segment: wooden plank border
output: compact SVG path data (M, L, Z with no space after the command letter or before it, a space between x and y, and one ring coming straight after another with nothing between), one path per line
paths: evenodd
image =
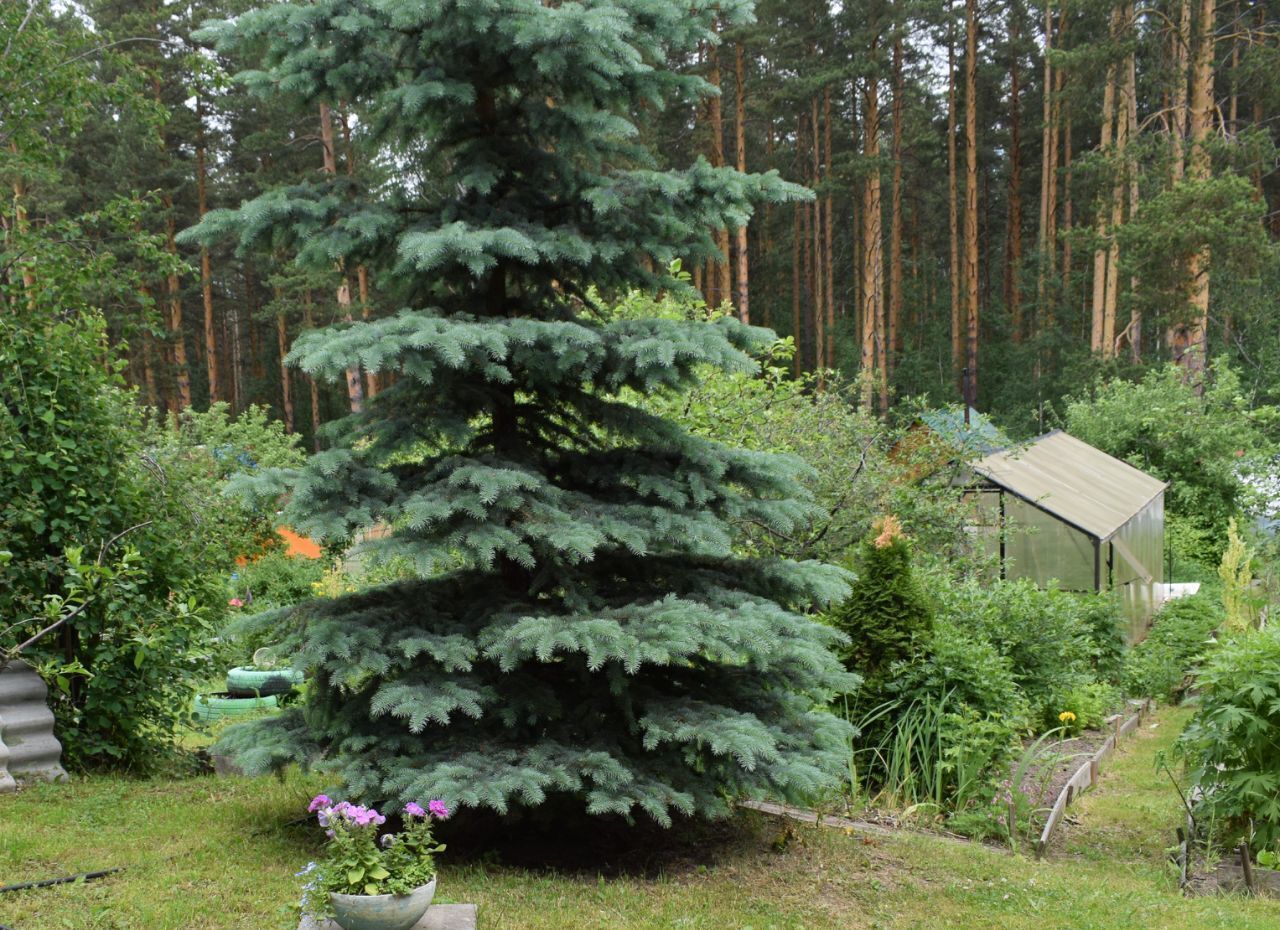
M1141 701L1129 701L1130 706L1135 711L1123 722L1118 714L1115 719L1115 731L1097 751L1080 766L1064 786L1056 799L1036 844L1036 858L1043 858L1054 833L1064 816L1069 805L1081 794L1099 781L1102 763L1114 752L1120 740L1135 732L1143 719L1154 710L1154 702L1148 699Z

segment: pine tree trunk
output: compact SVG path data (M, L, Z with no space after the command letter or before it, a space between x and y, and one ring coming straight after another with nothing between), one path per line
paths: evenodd
M794 345L793 368L794 375L799 379L803 369L803 354L801 292L801 260L802 212L805 208L804 204L796 203L794 207L793 230L792 242L793 246L792 267L792 329Z
M1210 177L1211 164L1208 143L1212 128L1215 108L1213 67L1216 19L1216 0L1201 0L1196 32L1195 54L1192 71L1187 176L1192 181L1204 181ZM1176 327L1171 345L1174 361L1183 367L1190 381L1200 387L1207 358L1208 315L1210 292L1209 267L1209 251L1207 247L1194 253L1188 262L1187 281L1190 297L1190 318Z
M889 306L887 324L887 374L892 372L898 354L902 352L903 270L903 148L904 88L902 40L900 35L894 38L892 68L893 73L892 134L891 216L890 243Z
M718 306L732 299L732 267L730 260L729 231L723 228L715 230L715 240L720 256L717 262L708 268L708 276L714 275L715 285L714 305ZM711 139L710 163L715 167L722 167L726 165L722 98L718 93L708 98L708 104ZM708 50L710 66L707 80L719 90L722 86L718 46L712 45Z
M964 217L966 317L966 365L969 370L967 379L968 391L967 403L972 406L976 401L978 388L979 292L979 275L977 133L977 0L966 0L965 120L966 140L966 193Z
M879 142L880 128L878 81L875 77L866 77L863 88L863 154L870 167L863 180L862 212L862 266L861 299L862 326L861 341L861 376L863 380L864 404L869 408L878 397L882 404L886 398L881 384L884 374L883 241L880 174L877 165L880 154Z
M964 386L961 376L965 354L964 326L961 303L961 268L959 242L957 128L957 100L955 62L955 44L954 29L950 28L948 36L948 116L947 131L948 197L951 341L951 356L953 376L962 391Z
M356 269L358 292L360 303L361 319L371 319L372 311L369 289L368 271L364 264L357 264ZM349 122L345 111L340 114L340 123L343 135L347 173L348 177L354 178L357 170L357 160L351 137ZM380 388L380 382L377 372L366 372L366 398L371 399L376 396Z
M824 289L826 276L823 255L823 238L824 226L821 195L811 201L812 218L810 232L812 238L813 256L812 275L814 351L815 365L818 372L818 389L825 386L826 329L825 298ZM817 189L823 182L821 160L822 156L818 97L814 96L810 102L810 120L813 128L811 154L811 187Z
M1108 269L1110 210L1099 195L1096 221L1099 246L1094 252L1091 309L1090 350L1094 355L1108 356L1105 346L1104 321L1108 300L1107 288L1111 278ZM1115 117L1116 65L1112 61L1107 68L1102 107L1099 150L1114 172L1115 168L1111 150L1113 127ZM1113 8L1110 19L1108 36L1112 42L1116 40L1116 12Z
M1023 324L1019 282L1022 254L1022 188L1020 77L1018 40L1019 11L1015 11L1011 33L1012 54L1010 64L1010 168L1008 197L1009 207L1004 288L1004 299L1010 315L1011 336L1013 343L1021 343L1023 335Z
M325 173L331 177L336 175L336 156L331 109L328 104L321 102L319 106L323 164ZM346 375L347 392L351 413L358 413L364 410L365 393L362 373L358 367L347 370ZM344 320L348 322L353 321L350 283L345 269L339 262L339 271L341 276L336 295Z
M1187 96L1189 59L1191 40L1191 0L1179 0L1179 16L1177 32L1171 35L1174 86L1172 98L1172 112L1171 143L1173 152L1172 161L1172 179L1175 184L1183 179L1186 168L1185 141L1188 122L1188 103Z
M286 362L289 346L286 314L282 310L276 314L276 329L279 371L281 382L282 411L286 431L293 434L295 427L295 412L289 367ZM273 289L275 303L278 309L283 306L283 289L276 285Z
M1126 118L1128 137L1132 144L1136 144L1138 131L1137 111L1136 57L1131 47L1127 56L1125 68L1125 82ZM1130 294L1135 298L1131 302L1130 318L1126 328L1131 358L1134 363L1140 363L1142 355L1142 312L1140 303L1136 299L1140 280L1132 274L1129 285ZM1128 196L1128 221L1133 222L1137 215L1139 207L1139 188L1138 165L1131 145L1126 161ZM1131 2L1127 10L1131 31L1135 26L1135 12Z
M320 436L321 418L318 384L313 376L306 374L306 380L308 385L312 433L313 450L319 452L321 448ZM308 287L304 292L304 324L307 329L314 329L313 304L312 291Z
M835 336L834 261L834 229L833 218L834 214L832 188L830 181L830 174L832 167L832 111L831 88L829 84L824 90L824 159L825 171L829 182L824 207L825 228L824 247L826 278L824 288L826 300L826 332L824 366L830 369L835 369Z
M210 253L207 246L200 245L200 261L206 370L208 382L208 399L211 404L220 400L219 365ZM206 147L203 102L202 96L197 96L197 181L198 215L202 219L207 212Z
M743 43L737 42L735 46L735 121L736 167L739 172L746 173L746 138L745 57ZM736 230L736 286L735 295L739 319L745 323L750 323L749 300L749 250L747 225L743 225Z
M1062 121L1063 125L1061 131L1062 143L1061 164L1063 177L1061 238L1062 242L1061 273L1063 299L1065 304L1071 305L1073 291L1071 278L1073 265L1072 240L1069 234L1074 225L1072 183L1073 179L1072 120L1069 112Z
M1053 47L1053 6L1051 0L1046 0L1043 25L1044 59L1042 115L1042 143L1041 186L1038 233L1039 267L1037 278L1037 303L1042 325L1047 312L1048 294L1048 278L1053 272L1055 246L1052 240L1051 227L1053 216L1051 205L1056 184L1056 152L1053 129L1053 105L1055 85L1055 72L1050 58Z
M167 277L168 310L167 321L171 336L177 398L177 410L185 410L191 406L190 371L188 365L183 322L183 312L180 277L174 270ZM176 242L176 221L172 196L166 192L163 198L166 214L166 251L176 259L178 252Z

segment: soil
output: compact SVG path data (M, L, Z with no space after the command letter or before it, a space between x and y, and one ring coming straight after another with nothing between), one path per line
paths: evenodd
M1043 810L1046 816L1065 786L1079 768L1101 749L1113 732L1109 729L1084 730L1076 737L1043 744L1040 748L1040 761L1031 765L1023 778L1022 787L1034 810Z

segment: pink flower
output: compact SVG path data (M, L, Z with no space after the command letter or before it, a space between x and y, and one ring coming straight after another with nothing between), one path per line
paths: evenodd
M322 808L331 806L332 802L328 795L320 794L313 798L308 807L308 812L314 813Z
M428 805L429 812L432 816L442 820L447 819L450 815L450 811L442 800L431 800Z
M239 608L243 607L244 603L242 599L235 597L237 598L232 598L228 601L228 605L232 607Z
M411 817L426 817L428 812L415 802L411 802L404 807L404 812Z

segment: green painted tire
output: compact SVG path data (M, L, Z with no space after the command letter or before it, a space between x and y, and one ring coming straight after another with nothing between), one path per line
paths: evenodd
M293 669L261 670L244 667L236 667L227 672L226 685L229 694L239 697L269 696L286 694L296 686L303 683L304 677L302 673Z
M193 707L193 716L198 722L211 723L226 719L233 718L278 707L277 697L273 695L258 697L233 697L224 692L201 694L196 696Z

